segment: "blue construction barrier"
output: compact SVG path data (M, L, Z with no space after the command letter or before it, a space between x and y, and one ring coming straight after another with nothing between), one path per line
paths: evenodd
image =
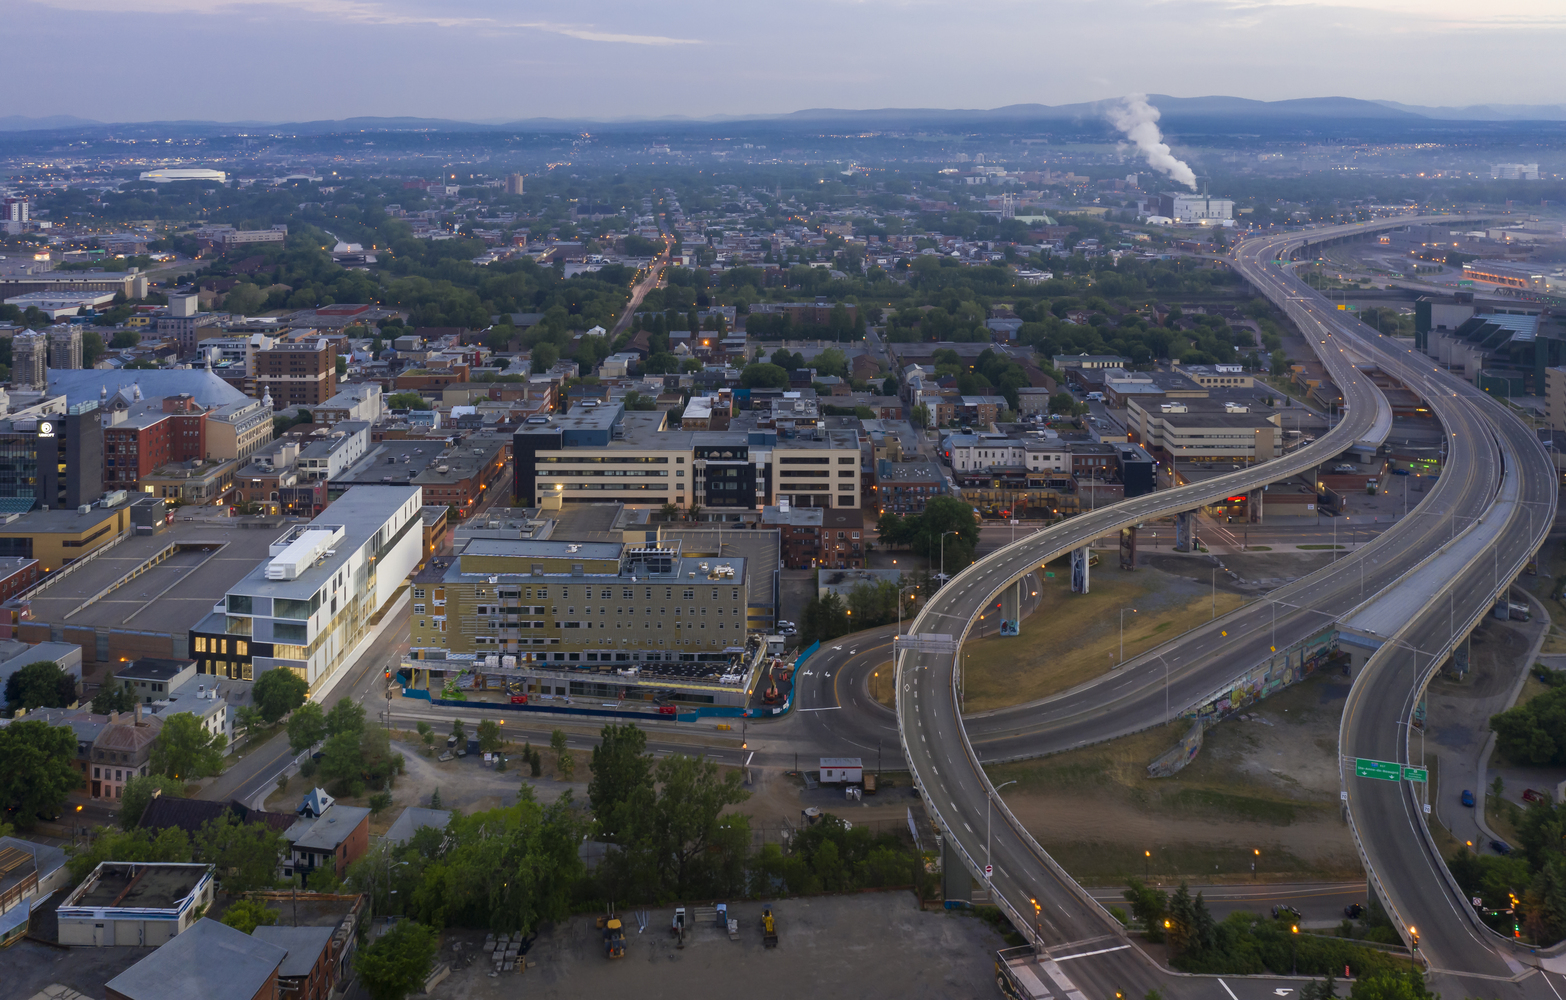
M815 652L820 649L820 642L818 641L813 643L800 652L794 664L796 671Z

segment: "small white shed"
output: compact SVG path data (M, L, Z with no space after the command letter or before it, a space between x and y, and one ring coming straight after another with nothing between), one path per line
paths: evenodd
M857 784L863 780L863 770L861 758L821 758L819 768L820 780L822 784L834 783L847 784Z

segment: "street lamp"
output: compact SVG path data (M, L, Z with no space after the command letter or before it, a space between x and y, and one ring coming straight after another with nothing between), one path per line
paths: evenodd
M1121 608L1119 615L1120 632L1119 637L1119 664L1123 664L1124 658L1124 643L1123 639L1124 633L1124 614L1128 611L1136 613L1137 609L1133 608Z
M941 584L943 587L945 582L944 563L944 539L947 534L954 534L959 533L956 528L942 532L940 538L940 548Z
M1035 948L1038 953L1042 953L1041 916L1041 907L1036 898L1030 898L1030 901L1034 907L1035 911Z
M994 795L987 797L986 847L986 867L990 867L991 857L991 839L993 799L998 796L1001 789L1012 784L1016 784L1020 779L1015 779L1004 783L994 789Z

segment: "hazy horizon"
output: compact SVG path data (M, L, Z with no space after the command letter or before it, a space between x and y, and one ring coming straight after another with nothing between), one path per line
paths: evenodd
M985 109L1020 103L1064 104L1102 100L1136 92L1274 100L1338 96L1430 106L1566 102L1553 70L1555 54L1566 39L1566 7L1543 0L1498 0L1481 13L1456 0L1174 0L1105 0L1089 5L1005 2L968 10L921 0L807 0L788 8L703 3L653 8L616 0L590 8L559 2L362 0L21 0L8 11L9 34L34 51L69 54L111 37L130 75L112 90L101 72L16 73L4 114L31 117L66 115L109 122L187 120L284 122L372 116L497 121L542 117L602 119L784 114L811 108ZM1484 72L1482 94L1471 91L1471 77L1500 63L1508 73ZM138 71L138 56L161 68Z

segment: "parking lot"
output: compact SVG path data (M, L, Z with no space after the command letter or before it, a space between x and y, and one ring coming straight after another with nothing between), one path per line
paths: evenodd
M541 933L529 952L527 971L494 973L492 961L480 951L486 934L480 931L447 931L439 960L453 962L453 975L431 991L436 1000L513 997L567 998L633 995L650 1000L698 996L797 997L821 994L837 996L964 997L993 995L993 954L1004 945L999 935L969 911L919 910L912 893L896 891L771 901L780 941L776 949L764 948L760 928L761 902L732 903L728 914L740 925L737 942L712 924L692 928L681 949L670 931L673 908L619 912L626 926L626 958L611 961L605 957L594 917L577 917ZM638 912L645 914L646 926L639 932Z

